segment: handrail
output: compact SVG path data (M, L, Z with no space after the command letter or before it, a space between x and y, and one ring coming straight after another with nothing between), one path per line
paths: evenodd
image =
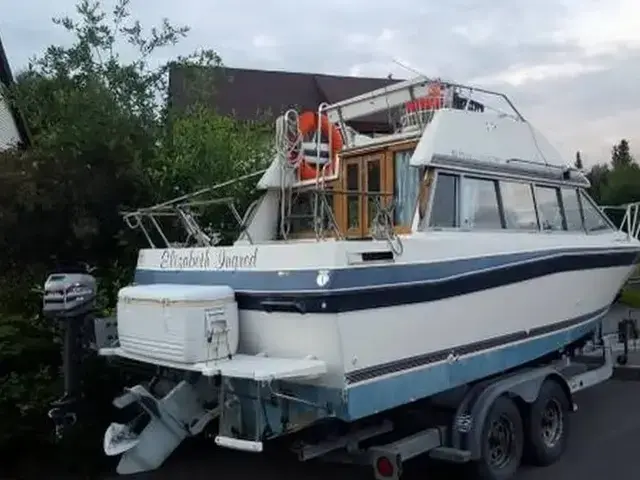
M600 206L601 210L624 210L625 212L622 220L620 224L619 231L626 233L628 239L634 239L638 240L640 235L640 201L627 204L619 205L610 205Z
M126 225L133 230L140 229L145 237L151 248L158 248L153 240L148 227L144 225L144 220L148 221L159 236L163 244L160 248L170 248L177 245L169 240L158 220L162 217L176 217L188 235L183 242L176 242L180 246L187 245L191 242L200 247L216 245L221 240L221 235L205 227L201 227L197 220L197 213L193 211L194 208L215 205L226 205L250 243L253 243L246 229L246 216L242 217L235 206L233 197L201 199L205 194L210 194L218 190L263 174L267 169L263 169L208 187L175 198L158 204L127 212L120 212Z
M524 122L526 120L505 93L472 86L439 80L435 80L424 76L420 76L413 79L401 82L377 89L327 106L324 110L331 122L343 126L349 121L393 108L398 107L422 97L428 96L430 88L435 81L445 89L454 90L463 90L469 92L468 105L471 101L471 95L477 92L502 99L512 111L517 120Z

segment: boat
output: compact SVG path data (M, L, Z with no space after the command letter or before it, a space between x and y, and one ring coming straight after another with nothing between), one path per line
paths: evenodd
M560 353L592 337L617 294L638 263L637 206L626 211L624 228L616 227L587 193L589 182L584 173L566 164L551 143L523 117L505 94L421 76L320 108L315 112L286 111L277 121L274 155L268 168L240 180L258 179L259 197L242 217L231 200L217 196L217 187L125 214L127 224L144 232L151 246L140 251L133 284L120 290L117 311L117 343L101 348L100 353L181 374L158 391L154 385L136 385L114 402L120 408L137 401L150 419L143 427L114 423L105 433L105 453L121 456L118 473L131 473L157 468L185 437L199 433L217 418L216 445L261 453L266 441L305 430L329 420L352 424ZM221 246L220 236L199 226L195 210L204 192L229 207L241 228L231 245ZM392 134L364 136L348 126L354 119L386 111L398 127ZM157 221L171 214L186 228L187 240L170 242Z

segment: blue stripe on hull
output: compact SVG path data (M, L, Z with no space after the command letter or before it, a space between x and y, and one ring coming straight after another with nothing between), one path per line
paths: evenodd
M290 271L283 275L276 272L254 271L249 272L157 271L136 271L136 282L143 284L156 283L211 284L214 278L236 290L236 297L240 309L272 312L307 313L329 314L435 301L507 285L562 272L630 266L637 262L639 248L620 248L557 252L540 252L517 255L518 261L514 260L514 255L505 255L423 264L398 264L381 267L377 266L332 270L330 283L323 288L317 287L315 279L316 271ZM249 278L255 288L255 282L261 280L262 290L253 290L248 287ZM297 292L290 287L297 284ZM314 288L310 288L311 282L312 275Z
M463 358L452 364L444 363L423 368L372 381L355 384L346 390L347 394L346 416L343 420L354 421L390 409L484 378L494 375L527 363L559 349L583 337L596 329L602 316L608 312L609 306L590 315L587 320L579 325L544 337L539 337L517 344L512 344L490 351Z
M233 271L227 270L162 270L136 269L135 280L138 284L168 283L187 284L219 284L228 285L238 291L253 292L286 292L315 291L319 292L380 287L392 285L439 281L450 277L477 273L484 270L504 268L523 262L531 262L534 266L535 260L554 259L559 260L566 257L590 259L606 256L612 261L624 258L630 265L634 260L634 256L640 253L638 246L621 247L559 249L552 251L540 251L490 255L472 258L408 264L368 265L330 269L331 274L329 283L322 287L318 286L316 280L319 270L327 267L320 266L316 269L289 270L285 276L276 271L242 270Z

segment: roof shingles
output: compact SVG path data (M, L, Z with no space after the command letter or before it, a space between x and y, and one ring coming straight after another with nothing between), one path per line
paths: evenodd
M172 106L181 109L187 108L198 99L203 100L222 115L232 115L241 120L251 120L259 118L272 118L293 107L300 111L316 110L321 103L333 103L399 82L400 80L390 79L349 77L306 73L227 68L205 70L201 67L174 66L170 71L170 79L169 96ZM391 128L386 112L364 117L351 125L361 132L386 132ZM204 88L207 97L198 97ZM205 81L197 86L198 78Z

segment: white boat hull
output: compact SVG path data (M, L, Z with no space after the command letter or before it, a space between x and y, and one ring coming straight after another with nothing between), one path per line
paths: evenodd
M454 351L458 348L473 344L489 342L493 339L504 339L507 344L509 337L515 335L531 335L560 323L592 314L610 305L621 284L629 273L629 266L604 269L559 273L509 285L428 303L402 306L339 315L339 327L343 343L342 347L345 358L345 373L395 361L401 359L450 349Z
M599 321L606 313L621 285L633 270L631 266L561 273L438 301L336 314L329 317L304 319L296 314L270 314L259 312L244 312L243 317L243 350L252 352L269 351L270 355L290 357L305 351L327 361L328 373L323 377L312 382L320 388L344 388L350 392L348 403L348 420L354 420L512 368L559 349L596 329Z
M314 388L313 397L338 397L347 390L347 403L336 414L346 420L354 420L524 364L557 350L593 331L634 267L640 247L637 241L624 241L618 232L595 235L569 235L493 234L470 232L433 232L404 237L404 253L392 263L365 264L352 262L363 251L388 249L386 242L332 242L268 245L196 251L186 258L184 251L146 251L138 265L137 283L224 283L235 289L240 311L240 354L265 355L274 358L317 358L327 366L322 377L295 380L297 385ZM228 268L216 258L240 258L251 255L252 265ZM183 264L180 269L161 268L161 262L170 256ZM300 267L272 270L269 266L294 264L299 260ZM209 269L199 267L199 258L211 258Z

